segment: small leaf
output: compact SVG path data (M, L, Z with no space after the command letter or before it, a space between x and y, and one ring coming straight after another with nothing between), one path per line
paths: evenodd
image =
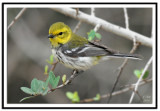
M94 39L91 37L88 38L89 42L90 41Z
M62 77L62 79L63 85L66 81L66 77L65 73Z
M50 62L53 63L54 57L53 55L50 55Z
M47 81L46 79L45 85L47 88L50 78L48 75Z
M134 70L134 73L137 78L140 78L141 74L141 71L139 70Z
M149 71L146 71L143 77L143 79L146 79L148 77L149 73Z
M55 76L51 70L49 73L49 79L50 77L49 82L51 84L52 88L56 88L59 82L60 76L56 77Z
M93 30L91 30L88 34L87 32L88 36L88 40L90 41L94 39L95 35L95 31Z
M60 78L60 76L57 76L54 80L54 84L53 88L56 88L58 85Z
M45 61L49 64L53 64L48 60Z
M100 94L97 94L96 97L93 98L93 100L98 101L100 100Z
M36 94L46 95L49 89L48 84L46 82L39 80L37 80L39 85L37 89ZM48 82L48 81L47 80L47 82Z
M21 90L26 93L31 95L35 95L35 92L30 89L31 88L25 87L21 87Z
M25 97L20 100L20 102L21 102L27 99L34 97L35 96L28 96L30 97Z
M79 96L77 91L75 91L73 95L72 103L73 102L79 102L80 100Z
M95 33L95 36L99 39L101 39L101 34L97 33Z
M46 74L47 76L48 72L48 65L45 66L45 70L44 74Z
M37 93L39 87L39 83L37 79L35 77L31 82L31 90Z
M71 100L73 99L73 93L71 92L66 92L66 96Z
M143 69L139 70L135 70L134 73L135 74L137 78L141 78L140 77L143 71ZM143 77L143 79L146 79L148 77L149 73L149 71L146 71Z
M49 83L51 84L52 88L56 88L54 86L54 82L55 76L51 70L49 73Z

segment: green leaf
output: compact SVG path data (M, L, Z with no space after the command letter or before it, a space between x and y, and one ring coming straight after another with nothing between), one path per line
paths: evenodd
M49 73L49 83L51 84L52 88L56 88L54 86L54 82L55 76L51 70Z
M97 94L96 97L93 98L93 100L98 101L100 100L100 94Z
M48 60L45 61L49 64L51 64L53 63Z
M45 82L44 82L40 80L37 80L36 78L32 80L31 85L31 89L34 93L35 91L35 94L40 94L45 95L49 89L48 84L49 81L48 80Z
M33 98L35 96L28 96L30 97L25 97L20 100L20 102L21 102L27 99Z
M137 78L141 78L140 77L143 71L143 69L139 70L135 70L134 73L135 74ZM146 79L148 77L149 73L149 71L146 71L143 77L143 79Z
M101 39L101 34L97 33L95 33L95 36L99 39Z
M37 79L35 77L31 82L31 90L37 93L38 89L39 89L39 85L40 85Z
M71 100L73 99L73 93L71 92L66 92L66 96Z
M80 102L80 99L77 91L73 92L75 93L70 92L66 92L67 99L68 97L73 103L78 102Z
M54 56L52 55L50 55L50 60L46 60L46 62L52 65L54 60Z
M54 87L55 89L58 85L60 78L60 76L57 76L54 81Z
M48 74L48 65L45 66L45 70L44 74Z
M93 30L91 30L88 34L87 32L88 36L88 40L90 41L94 39L95 35L95 31Z
M60 76L56 77L55 76L51 70L49 73L49 83L51 84L52 88L56 88L59 82Z
M35 95L35 92L33 91L31 91L33 90L27 87L21 87L20 89L24 92L28 94Z
M134 75L138 78L140 78L141 74L141 71L139 70L134 70Z
M50 79L49 75L45 83L46 88L47 87L49 83Z
M50 55L50 62L53 63L54 57L53 55Z
M40 84L37 92L38 92L38 94L46 95L49 89L48 84L47 83L40 80L38 80L39 84Z
M75 91L73 95L72 103L73 102L79 102L80 100L79 96L77 91Z
M65 83L66 81L66 77L65 73L62 77L62 82Z
M143 77L143 79L146 79L148 77L149 73L149 71L146 71Z

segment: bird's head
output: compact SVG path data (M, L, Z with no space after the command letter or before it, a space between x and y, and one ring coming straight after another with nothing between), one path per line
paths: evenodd
M48 37L50 41L52 46L54 47L58 47L60 44L64 44L68 43L71 37L72 33L72 31L69 26L68 26L61 22L57 22L57 23L52 24L50 28L49 29L49 33Z

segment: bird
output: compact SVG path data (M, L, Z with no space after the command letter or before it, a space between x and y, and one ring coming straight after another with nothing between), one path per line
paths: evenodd
M101 62L101 61L105 61L111 58L123 58L136 59L140 59L140 56L136 54L133 54L121 53L101 44L98 42L94 42L90 41L84 37L78 35L72 32L71 28L67 25L62 22L57 22L53 24L52 24L49 29L49 33L48 37L51 44L52 53L57 61L65 65L65 66L74 70L79 70L84 71Z

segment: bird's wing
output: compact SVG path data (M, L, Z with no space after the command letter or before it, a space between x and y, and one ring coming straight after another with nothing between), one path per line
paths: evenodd
M85 44L82 46L71 48L70 48L66 45L62 46L61 49L64 54L71 57L91 57L98 56L111 55L113 52L105 47L99 45L92 42L87 43L89 44Z

